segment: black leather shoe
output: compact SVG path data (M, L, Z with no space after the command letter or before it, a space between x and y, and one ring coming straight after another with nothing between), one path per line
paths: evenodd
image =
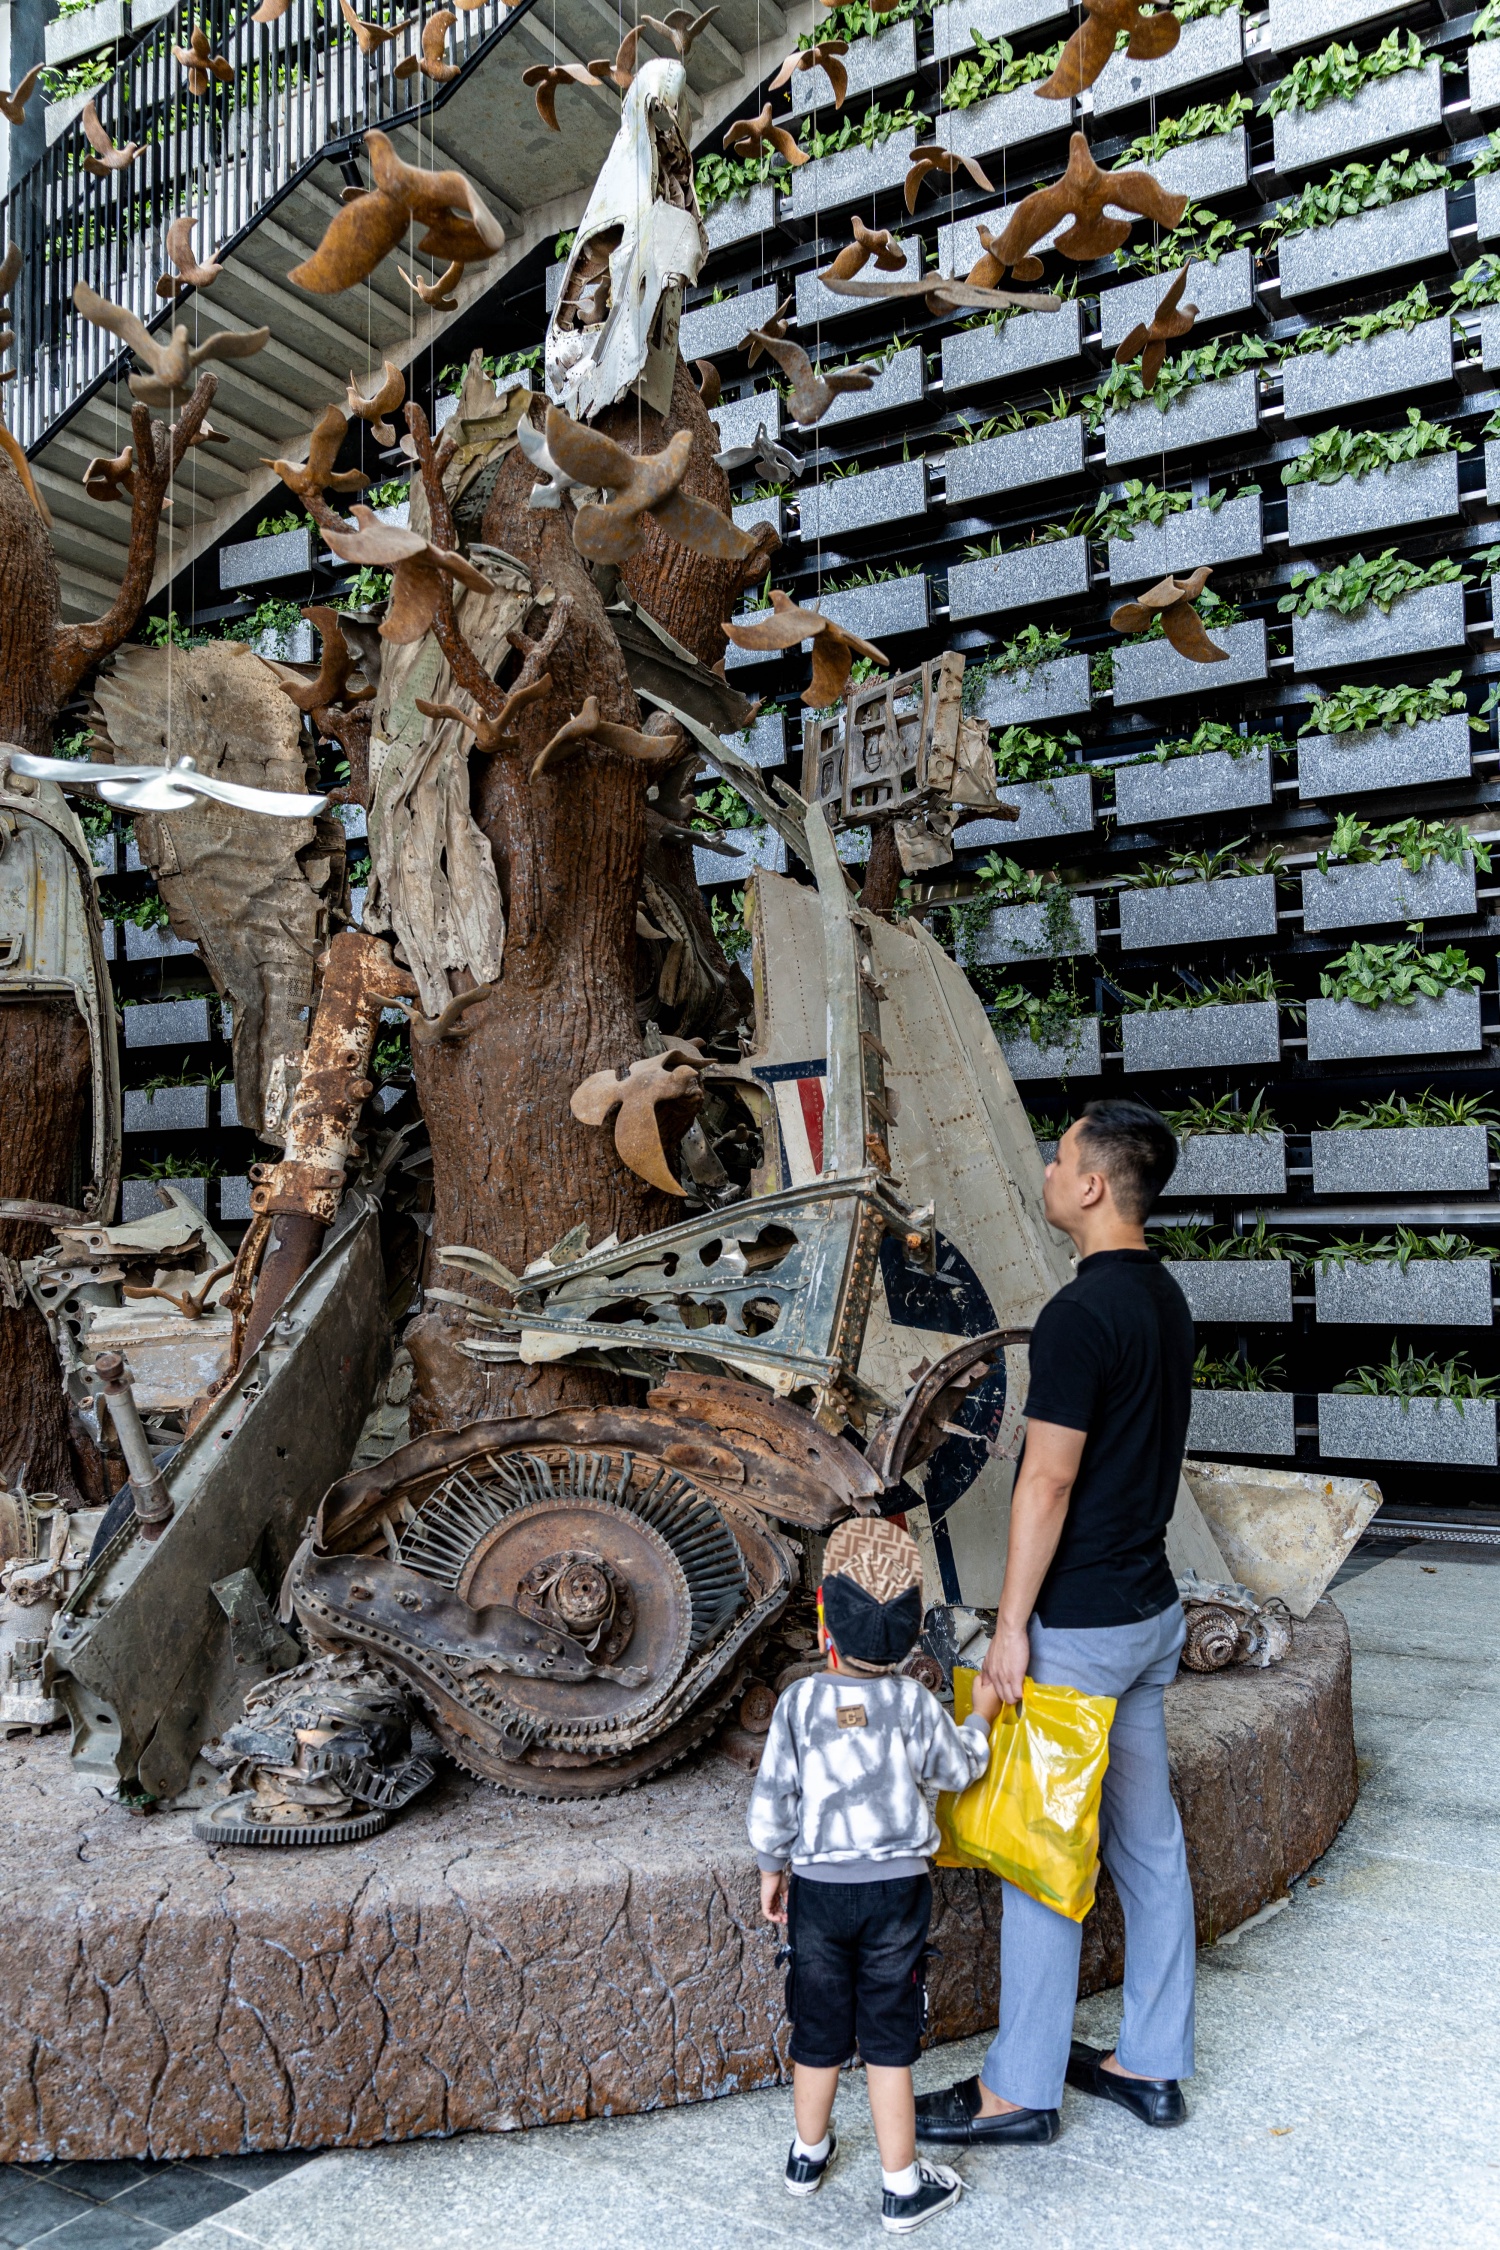
M979 2147L1005 2143L1049 2143L1060 2135L1060 2116L1057 2110L1020 2109L986 2117L980 2115L980 2081L974 2076L943 2090L919 2096L916 2102L916 2131L919 2139L944 2145Z
M1102 2068L1105 2053L1074 2040L1066 2070L1066 2083L1079 2090L1115 2102L1148 2126L1163 2128L1181 2125L1189 2114L1178 2080L1128 2077Z

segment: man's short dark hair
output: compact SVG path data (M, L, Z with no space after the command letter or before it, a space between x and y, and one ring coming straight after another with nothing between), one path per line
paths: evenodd
M1139 1099L1126 1098L1090 1100L1079 1122L1089 1158L1108 1180L1115 1205L1122 1217L1136 1223L1144 1223L1176 1167L1179 1144L1161 1114Z

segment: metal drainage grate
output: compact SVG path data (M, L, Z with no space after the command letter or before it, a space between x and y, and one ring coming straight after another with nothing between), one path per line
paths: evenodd
M1425 1524L1384 1522L1370 1525L1363 1535L1366 1539L1392 1539L1500 1546L1500 1526L1482 1530L1467 1529L1445 1524L1429 1525Z

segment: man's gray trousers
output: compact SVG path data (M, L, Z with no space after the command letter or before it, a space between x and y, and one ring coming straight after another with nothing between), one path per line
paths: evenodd
M1162 1690L1175 1676L1186 1623L1176 1603L1155 1618L1125 1625L1084 1629L1047 1629L1033 1616L1030 1627L1030 1675L1035 1681L1117 1698L1099 1819L1101 1854L1122 1903L1125 1932L1124 2010L1116 2057L1127 2071L1150 2078L1181 2079L1192 2074L1195 1955L1194 1909L1179 1815L1170 1791ZM1082 1926L1004 1883L999 2028L979 2074L993 2094L1027 2109L1057 2109L1061 2103L1078 1987Z

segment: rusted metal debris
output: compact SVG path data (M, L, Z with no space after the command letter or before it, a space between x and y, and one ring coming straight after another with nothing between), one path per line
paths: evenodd
M1178 1590L1186 1616L1186 1637L1180 1661L1187 1670L1201 1673L1220 1670L1237 1663L1263 1669L1282 1660L1291 1647L1291 1621L1284 1604L1275 1598L1260 1602L1247 1587L1228 1582L1217 1584L1206 1582L1191 1572L1178 1578Z

